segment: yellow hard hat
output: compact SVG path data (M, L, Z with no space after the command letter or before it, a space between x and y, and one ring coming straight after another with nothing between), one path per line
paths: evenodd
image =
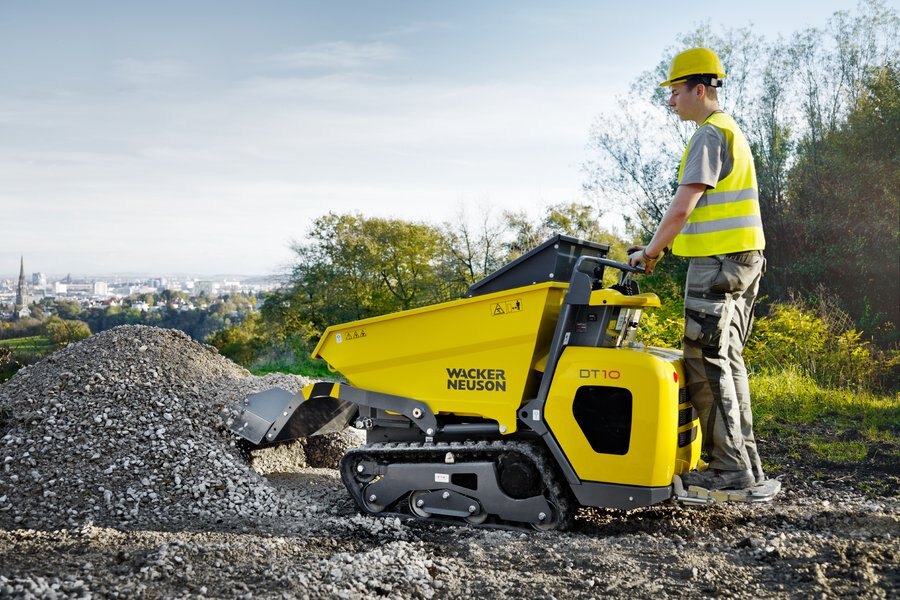
M722 64L717 55L710 48L693 48L680 53L673 58L668 79L660 84L660 87L670 86L692 75L709 75L716 79L722 79L726 77ZM718 82L714 82L711 87L716 87Z

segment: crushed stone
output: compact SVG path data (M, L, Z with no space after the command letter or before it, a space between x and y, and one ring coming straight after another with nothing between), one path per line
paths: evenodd
M125 326L112 329L70 346L21 371L0 388L0 407L5 415L0 430L0 527L52 528L94 522L127 527L151 526L166 527L202 523L220 523L237 516L264 521L299 515L294 505L253 468L235 438L227 429L228 406L250 393L280 386L295 392L312 380L281 374L256 377L217 353L213 347L199 344L180 331L142 326ZM334 435L303 441L292 454L290 449L264 455L261 461L266 469L273 469L266 456L277 455L282 464L296 458L301 466L309 464L302 452L308 445L320 464L334 465L350 439Z

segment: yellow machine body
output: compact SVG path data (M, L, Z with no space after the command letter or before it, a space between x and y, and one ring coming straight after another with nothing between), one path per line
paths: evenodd
M326 330L313 354L341 372L353 387L412 398L427 404L435 415L450 415L495 421L505 436L517 431L518 412L537 392L567 285L547 282L333 326ZM591 292L588 310L608 312L605 330L597 335L613 347L565 346L555 370L544 410L544 420L580 481L653 487L670 485L673 476L696 467L700 450L699 426L685 398L681 352L622 345L620 336L630 319L640 319L640 310L660 306L655 294L625 295L609 288Z
M313 353L313 357L324 359L332 369L340 371L353 386L376 392L406 396L428 403L434 413L474 416L498 422L502 434L514 433L517 427L517 409L536 386L536 366L546 355L567 286L557 282L548 282L434 305L328 327Z

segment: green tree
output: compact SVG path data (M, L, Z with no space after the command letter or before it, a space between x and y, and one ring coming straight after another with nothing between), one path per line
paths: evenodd
M288 286L266 299L263 309L265 320L281 329L279 336L283 340L295 335L318 335L329 325L410 308L440 300L441 286L436 274L436 257L440 255L441 241L440 231L432 226L393 219L367 218L360 215L339 215L331 213L317 219L310 228L306 244L294 244L295 260Z
M797 288L812 291L823 281L837 292L843 305L859 324L882 331L884 341L897 342L896 326L900 321L900 258L897 227L900 222L900 197L897 186L900 176L900 84L897 65L889 64L880 69L872 69L847 120L840 126L824 135L813 151L810 144L805 145L792 172L789 190L792 201L789 216L798 225L799 244L793 251L798 260L785 266L785 274Z
M261 317L257 312L248 316L245 320L237 325L217 330L206 338L206 342L216 347L223 355L244 366L250 366L270 343L267 332Z
M79 301L72 300L61 299L56 301L56 308L57 314L60 319L71 320L75 320L82 317L82 307Z
M53 317L46 323L46 335L57 348L61 348L69 344L86 338L91 336L91 331L86 322L75 320L67 320L57 317Z

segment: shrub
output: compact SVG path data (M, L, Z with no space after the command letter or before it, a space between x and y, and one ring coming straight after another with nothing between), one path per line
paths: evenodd
M860 389L875 389L891 387L892 374L896 373L898 360L896 351L880 351L863 338L863 333L855 329L846 313L828 301L820 299L818 306L813 307L794 298L790 303L772 305L769 315L756 320L753 333L749 339L744 355L749 368L754 371L772 372L799 369L824 386Z
M88 325L84 321L62 319L58 317L53 317L46 323L46 335L56 348L61 348L71 343L90 337L92 333Z

